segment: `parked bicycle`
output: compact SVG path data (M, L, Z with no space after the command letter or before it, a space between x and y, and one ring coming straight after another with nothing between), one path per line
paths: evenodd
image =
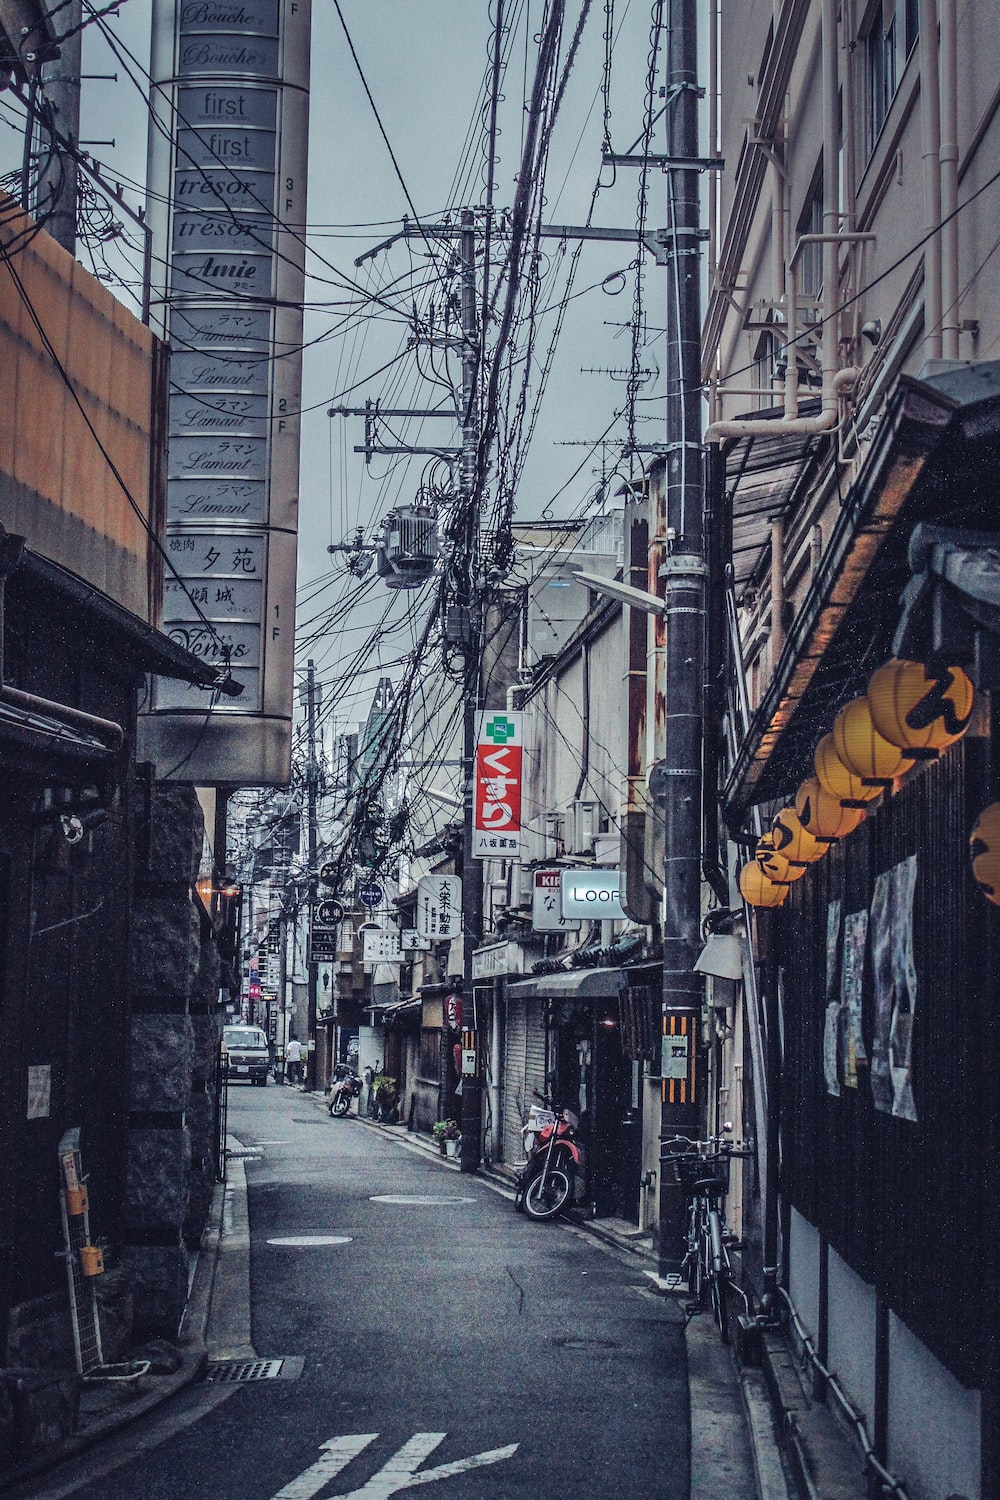
M678 1135L671 1144L676 1148L668 1154L677 1179L688 1200L685 1256L682 1267L697 1309L711 1307L724 1344L730 1340L728 1297L732 1271L729 1250L732 1238L725 1220L724 1200L728 1190L731 1158L749 1156L751 1152L735 1148L728 1136L732 1126L725 1125L721 1134L706 1141L695 1141Z
M399 1093L396 1079L383 1073L379 1064L375 1067L367 1066L364 1071L367 1094L366 1099L366 1110L368 1117L386 1123L397 1123L399 1116Z

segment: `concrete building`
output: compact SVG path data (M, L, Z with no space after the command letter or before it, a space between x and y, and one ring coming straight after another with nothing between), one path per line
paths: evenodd
M869 1472L897 1475L915 1499L1000 1494L995 1235L997 1108L996 912L974 880L967 855L971 830L995 794L996 471L1000 388L996 221L1000 37L988 8L918 0L786 2L712 8L709 153L726 161L710 191L710 282L702 351L712 457L709 503L717 547L710 590L716 622L708 677L726 686L717 722L718 788L734 867L787 804L809 813L807 784L831 747L857 767L864 757L841 711L876 700L872 674L893 656L922 664L927 722L952 717L944 701L960 667L976 687L975 707L945 747L863 767L834 801L865 803L863 821L814 863L791 867L777 907L753 914L745 971L756 978L770 1058L760 1119L769 1134L764 1212L753 1270L758 1293L775 1269L785 1298L862 1418L870 1441Z

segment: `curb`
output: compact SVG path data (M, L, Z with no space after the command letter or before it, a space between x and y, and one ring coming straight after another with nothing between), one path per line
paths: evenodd
M0 1491L11 1489L74 1458L102 1440L127 1428L135 1421L202 1378L207 1362L206 1333L220 1251L226 1183L217 1183L198 1254L176 1345L182 1360L178 1370L168 1375L146 1375L142 1380L156 1383L152 1388L110 1411L95 1414L90 1421L84 1417L81 1429L52 1446L42 1449L0 1472Z

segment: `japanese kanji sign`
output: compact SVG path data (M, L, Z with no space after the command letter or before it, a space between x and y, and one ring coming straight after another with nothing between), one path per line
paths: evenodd
M437 940L452 939L461 931L462 883L460 878L449 875L431 875L419 878L417 890L416 930L421 936Z
M579 930L579 919L562 917L561 873L559 869L539 869L533 874L532 929L537 932Z
M474 798L473 857L485 859L520 859L521 850L522 713L502 710L486 710L479 714Z

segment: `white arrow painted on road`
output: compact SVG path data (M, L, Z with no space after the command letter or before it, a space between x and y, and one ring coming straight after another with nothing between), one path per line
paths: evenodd
M272 1500L309 1500L329 1481L335 1477L366 1447L377 1438L378 1434L372 1433L333 1438L321 1445L321 1458L277 1493Z
M454 1476L510 1458L519 1447L516 1443L418 1472L418 1466L445 1438L445 1433L417 1433L363 1486L342 1496L340 1500L385 1500L399 1491ZM277 1493L272 1500L308 1500L379 1435L373 1433L335 1438L322 1445L324 1457Z

